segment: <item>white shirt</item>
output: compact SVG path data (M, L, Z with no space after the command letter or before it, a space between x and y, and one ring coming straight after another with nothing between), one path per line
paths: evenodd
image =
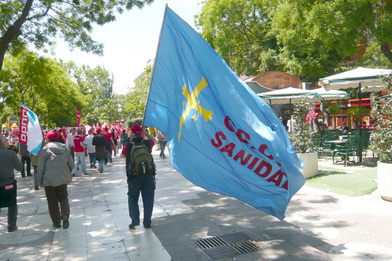
M70 146L74 147L74 143L73 139L75 135L74 135L71 133L70 132L67 136L66 141L66 147L69 148Z
M95 153L96 151L95 145L92 144L93 139L94 135L90 133L89 135L88 133L88 137L87 135L84 140L84 144L88 145L87 146L87 149L88 153Z

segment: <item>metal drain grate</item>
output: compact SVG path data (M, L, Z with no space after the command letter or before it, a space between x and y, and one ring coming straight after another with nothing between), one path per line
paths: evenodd
M196 240L196 245L202 249L212 260L216 259L244 254L248 253L255 252L261 249L261 248L251 242L251 238L247 234L240 232L236 233L213 237Z
M227 243L220 238L218 237L209 237L211 238L206 238L197 240L196 243L201 249L207 249L216 247L221 246L227 245Z

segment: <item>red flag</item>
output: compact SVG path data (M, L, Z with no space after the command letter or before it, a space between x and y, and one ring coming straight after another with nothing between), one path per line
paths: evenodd
M77 121L77 125L80 126L81 122L81 115L79 109L78 111L78 106L74 107L76 108L76 115Z

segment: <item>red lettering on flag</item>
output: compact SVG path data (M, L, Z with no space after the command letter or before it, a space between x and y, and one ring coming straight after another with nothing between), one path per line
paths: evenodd
M28 110L22 106L20 108L20 133L19 142L24 143L22 144L27 144L28 140L28 136L27 135L29 119L27 114L28 112Z

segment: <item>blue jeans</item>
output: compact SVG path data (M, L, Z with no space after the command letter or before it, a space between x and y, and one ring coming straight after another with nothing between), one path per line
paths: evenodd
M93 153L88 153L89 155L90 163L90 167L93 167L96 163L96 154L95 152Z
M128 185L128 200L129 214L133 224L140 224L140 213L138 203L140 192L142 196L144 214L143 223L144 227L151 227L151 220L153 208L154 201L155 185L155 176L150 174L136 176L130 179Z
M77 171L78 166L79 162L80 162L82 169L82 173L85 174L87 173L86 166L85 156L85 152L75 152L74 155L75 156L74 169L73 168L72 172L74 175Z
M102 170L102 172L104 167L105 161L105 159L99 159L98 162L99 160L99 165L98 169Z
M160 155L161 157L165 156L165 153L164 153L167 142L168 141L159 141L160 148L161 150Z

